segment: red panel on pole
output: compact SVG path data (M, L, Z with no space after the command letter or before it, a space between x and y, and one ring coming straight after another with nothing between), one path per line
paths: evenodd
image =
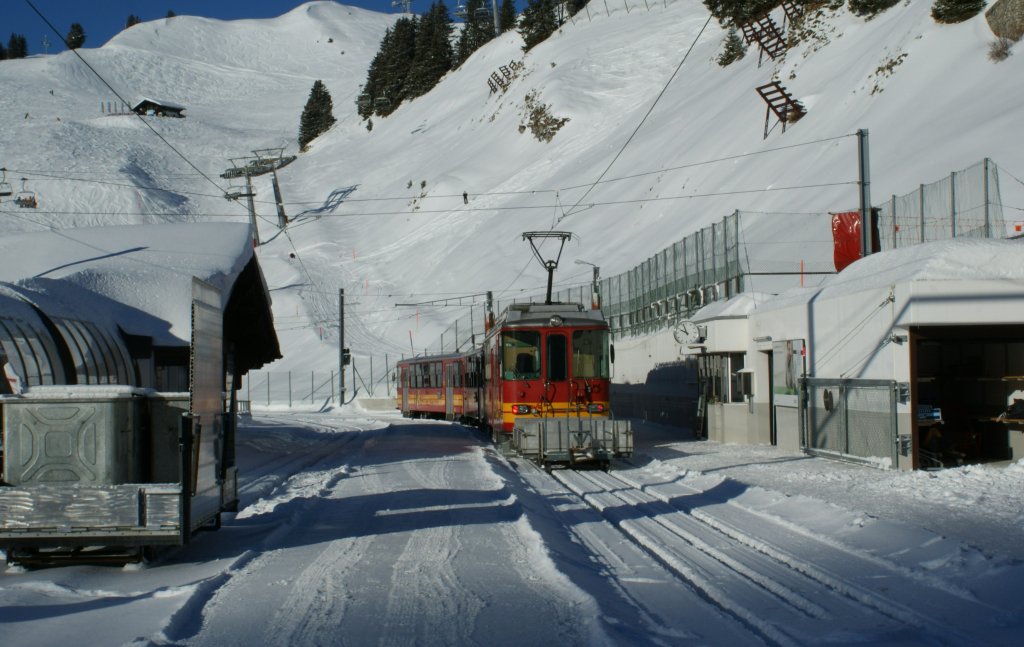
M834 262L837 273L846 267L861 257L861 230L860 213L855 211L832 214L832 230L834 242Z

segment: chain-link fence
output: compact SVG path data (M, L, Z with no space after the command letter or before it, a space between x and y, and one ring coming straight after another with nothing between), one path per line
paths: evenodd
M250 371L243 379L238 394L240 400L256 406L321 406L325 404L338 405L341 400L341 382L338 372L265 371ZM383 362L365 358L346 367L344 400L349 401L354 395L373 398L387 398L393 395L388 363L391 358L385 357Z
M865 380L804 378L801 423L803 427L801 434L803 448L810 453L862 461L895 468L898 460L897 413L898 388L896 382L885 380Z
M947 177L927 185L923 184L915 191L899 196L894 195L884 204L879 205L879 234L882 250L898 248L920 243L963 237L986 238L1001 238L1006 235L1004 218L1000 196L998 166L988 158L968 168L953 172Z

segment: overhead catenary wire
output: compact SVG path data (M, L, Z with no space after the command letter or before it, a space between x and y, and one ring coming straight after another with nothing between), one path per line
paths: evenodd
M780 187L766 187L684 195L647 197L624 200L611 200L586 203L589 208L620 205L695 199L769 192L792 191L854 185L856 181L847 181ZM452 209L418 209L407 211L370 211L339 213L325 213L308 216L311 220L329 218L376 217L383 216L408 216L426 214L450 214ZM75 211L39 211L53 215L126 215L149 216L180 216L180 213L155 212L151 213L128 213L120 211L93 211L89 212ZM549 210L558 208L559 204L544 204L540 205L522 205L475 207L472 211L498 211ZM207 217L239 217L243 214L227 214L205 213L200 215Z
M856 132L735 155L691 162L613 178L601 179L596 182L559 188L545 188L497 191L472 191L473 197L517 196L547 194L555 194L555 209L564 207L557 194L594 185L634 179L689 168L693 168L760 155L831 142L856 136ZM163 187L105 181L59 174L55 171L32 169L8 169L11 173L49 179L91 183L145 190L168 192L198 197L223 197L223 193L213 194L170 189ZM462 200L462 194L450 193L419 195L411 194L345 198L344 203L356 203L419 200ZM291 200L281 203L286 206L297 207L323 204L323 200ZM169 179L183 179L203 174L180 174L163 176ZM87 171L76 171L75 175L94 174L118 175L113 172ZM277 205L277 200L253 200L258 204ZM474 207L475 211L487 208ZM552 208L549 204L541 208Z

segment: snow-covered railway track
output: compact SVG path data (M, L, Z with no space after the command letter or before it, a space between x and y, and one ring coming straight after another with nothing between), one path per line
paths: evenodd
M939 642L972 643L971 638L944 624L943 619L975 610L990 616L993 610L937 583L918 580L856 552L831 545L729 504L703 505L700 492L674 483L644 483L618 473L566 471L554 472L557 479L700 594L736 618L768 643L783 645L820 641L845 635L864 635L866 626L880 640L919 640L922 634L933 636Z

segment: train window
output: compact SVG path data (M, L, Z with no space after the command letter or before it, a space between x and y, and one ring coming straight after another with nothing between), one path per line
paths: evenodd
M567 341L565 336L561 334L550 334L547 338L546 352L547 366L547 379L554 381L564 381L568 376L567 353Z
M610 374L608 335L607 330L577 330L573 332L572 347L572 375L576 378L593 378L608 379Z
M540 377L540 333L536 331L524 330L511 330L503 334L502 343L503 353L502 357L503 373L504 379L534 379Z

